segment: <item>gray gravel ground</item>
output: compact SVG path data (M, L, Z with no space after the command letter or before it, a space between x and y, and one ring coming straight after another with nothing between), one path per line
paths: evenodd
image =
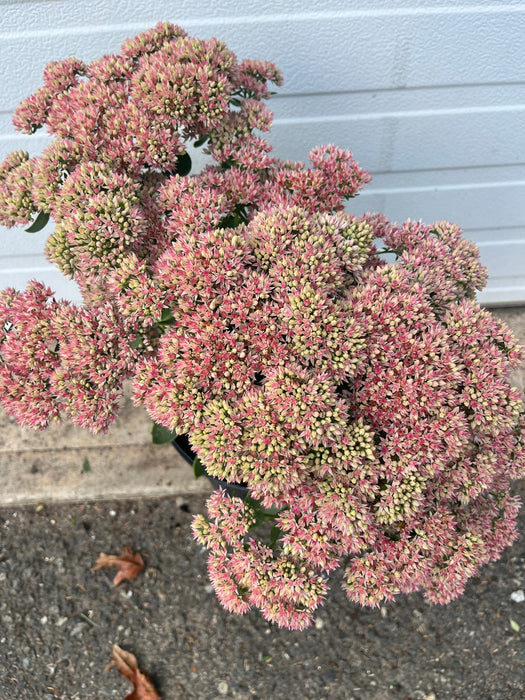
M133 688L115 669L105 672L113 642L136 655L141 667L151 675L163 699L284 698L295 700L349 699L376 700L395 698L402 700L505 700L525 698L525 603L518 591L525 590L525 540L524 536L497 563L487 566L471 581L463 597L443 608L428 604L416 593L379 609L364 609L349 603L336 581L325 605L319 611L314 626L302 633L282 630L266 623L256 611L240 618L223 611L207 580L205 554L191 538L190 523L193 512L202 512L203 497L177 498L132 502L102 502L0 510L0 667L0 700L55 698L82 700L125 697ZM126 543L143 554L148 568L134 580L113 588L114 568L90 572L100 552L119 553ZM521 514L520 531L525 534L525 514ZM525 497L525 481L516 489Z

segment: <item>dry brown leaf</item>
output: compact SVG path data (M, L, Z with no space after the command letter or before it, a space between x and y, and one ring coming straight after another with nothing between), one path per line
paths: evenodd
M119 570L114 579L114 586L118 585L121 581L134 579L144 568L144 561L139 553L134 554L129 546L125 546L121 555L108 555L104 553L100 554L95 565L90 571L94 571L106 566L117 566Z
M123 699L126 700L161 700L161 699L147 675L140 670L135 656L129 652L122 649L115 643L112 647L112 655L113 659L104 671L106 671L115 666L120 674L127 678L134 686L134 691Z

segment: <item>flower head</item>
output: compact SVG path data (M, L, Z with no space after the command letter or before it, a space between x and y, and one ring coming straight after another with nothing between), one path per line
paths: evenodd
M264 101L283 78L273 62L238 60L222 41L195 39L174 24L163 23L125 42L119 54L104 56L86 65L74 57L47 65L43 86L18 107L13 122L26 134L44 125L55 140L37 157L14 151L0 166L0 221L8 226L27 223L39 212L52 216L55 227L46 244L46 256L78 284L84 302L78 305L56 300L49 289L33 280L22 293L9 288L0 294L0 403L20 424L38 429L64 417L94 432L107 430L119 410L123 381L131 378L134 398L158 424L187 437L210 476L247 486L249 497L244 501L219 490L208 499L207 515L194 518L193 535L209 552L208 573L222 605L240 615L255 606L266 619L291 629L305 629L327 594L329 573L344 565L344 588L351 601L374 606L403 592L421 591L429 600L444 604L461 593L468 579L515 540L518 502L510 493L511 481L525 474L525 406L509 377L522 360L522 350L506 325L479 308L474 297L487 279L476 248L454 223L390 222L379 213L357 217L344 213L344 205L370 178L349 151L330 144L312 149L308 165L276 158L266 138L273 117ZM191 174L191 147L203 148L213 161L198 174ZM394 253L394 263L382 259L383 252Z

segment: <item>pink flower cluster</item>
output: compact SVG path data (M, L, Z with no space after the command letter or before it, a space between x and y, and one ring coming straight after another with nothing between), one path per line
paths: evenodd
M57 139L39 158L13 152L0 167L0 220L8 226L28 222L38 211L51 215L56 225L46 245L47 256L80 285L84 305L56 301L46 287L33 281L23 293L9 289L1 293L0 402L22 425L40 428L64 416L94 432L107 429L117 412L124 379L132 378L134 398L160 426L186 435L210 475L249 486L246 502L218 490L208 501L208 516L194 519L194 535L209 551L209 574L222 605L238 614L256 606L268 620L293 629L305 629L327 593L329 573L343 566L348 598L363 605L377 605L401 592L421 590L430 600L444 604L460 594L469 578L514 540L518 501L510 493L511 481L525 474L525 411L522 396L510 385L510 373L521 361L521 351L508 328L475 303L475 293L487 280L476 249L454 224L390 223L379 215L355 217L344 212L344 200L356 195L369 178L347 151L330 145L312 150L310 167L273 158L268 142L253 132L269 130L272 116L262 100L269 96L268 82L280 83L280 73L272 63L238 60L219 40L194 40L178 27L162 24L124 43L121 53L86 65L74 58L47 66L42 87L16 110L15 125L28 133L45 124ZM215 162L196 175L189 175L188 145L204 145ZM271 534L251 535L261 515L274 523ZM396 260L389 265L376 246L380 238Z
M122 383L131 373L138 359L138 353L130 346L127 337L133 330L129 322L118 315L109 303L80 307L65 301L58 302L54 300L51 290L34 280L23 293L9 288L0 293L0 312L3 324L0 346L0 385L2 389L2 405L21 425L34 428L44 428L62 415L68 415L72 422L95 432L106 429L114 421L122 394Z

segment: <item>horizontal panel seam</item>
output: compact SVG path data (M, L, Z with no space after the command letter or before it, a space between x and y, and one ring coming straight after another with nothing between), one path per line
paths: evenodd
M415 193L420 192L452 191L457 190L483 189L503 188L517 186L525 186L525 180L511 180L507 181L482 183L451 184L407 187L389 188L376 188L370 187L366 190L360 193L360 197L375 195Z
M525 112L525 104L514 104L512 105L488 106L477 106L415 110L381 111L383 112L364 112L348 114L325 115L302 117L276 118L272 121L274 126L290 125L314 123L322 123L348 121L369 120L378 120L390 118L407 118L449 115L468 115L488 113L500 113Z
M388 8L378 8L355 10L321 11L315 12L269 14L203 17L191 19L178 18L179 24L185 28L196 26L200 27L213 26L225 26L244 24L273 24L287 22L319 22L320 20L367 19L392 17L466 15L485 15L525 14L524 6L494 4L484 7L473 5L454 6L440 5L434 7ZM59 27L0 33L0 40L8 40L14 38L32 38L42 36L55 36L67 34L109 33L119 31L140 32L146 28L147 22L125 23Z
M524 227L524 240L508 240L496 241L476 242L476 245L480 248L495 247L502 246L521 245L525 245L525 224Z

